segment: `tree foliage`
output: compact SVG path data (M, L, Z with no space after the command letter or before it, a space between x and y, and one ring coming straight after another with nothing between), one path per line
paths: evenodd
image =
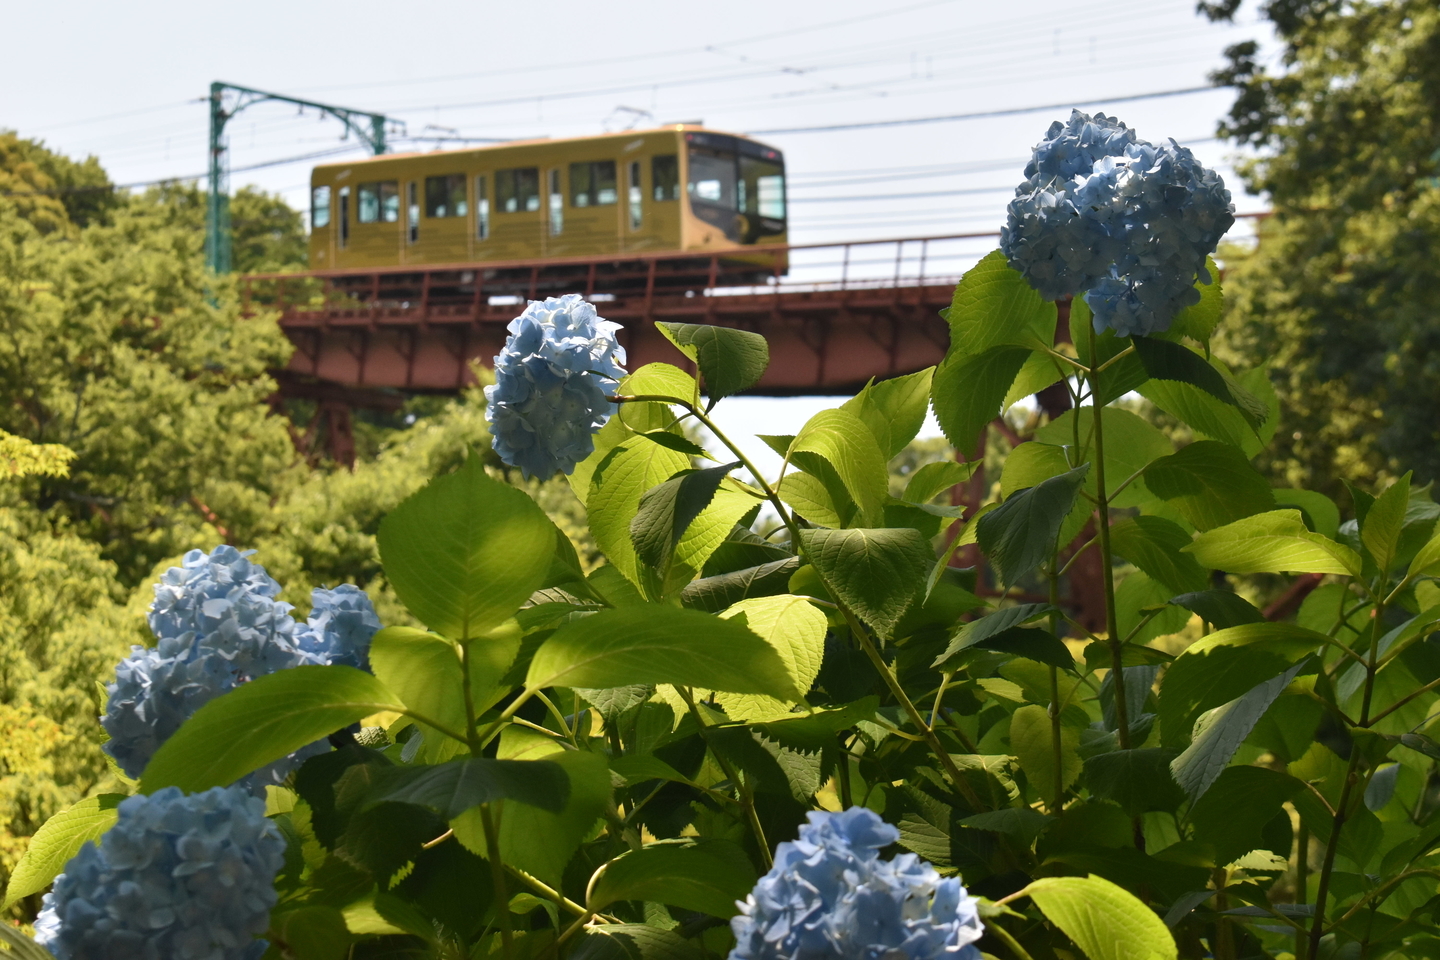
M1272 0L1261 7L1282 46L1278 70L1263 65L1257 43L1246 42L1227 49L1229 64L1213 76L1217 82L1235 86L1239 94L1220 133L1260 150L1260 158L1241 167L1249 189L1267 195L1274 214L1259 225L1259 246L1251 255L1227 257L1227 289L1231 310L1218 350L1242 367L1267 364L1284 405L1276 441L1260 462L1277 478L1337 494L1341 480L1369 481L1413 468L1422 479L1440 477L1440 425L1433 413L1440 400L1440 376L1433 359L1440 346L1440 104L1440 9L1427 0L1345 3L1328 0ZM1237 3L1200 4L1211 17L1233 17Z

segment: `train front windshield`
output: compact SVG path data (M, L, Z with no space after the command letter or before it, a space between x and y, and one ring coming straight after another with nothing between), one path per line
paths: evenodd
M687 191L692 209L698 218L721 229L729 240L752 244L762 237L784 233L786 225L786 203L783 158L778 152L732 137L692 135L688 153L689 169Z

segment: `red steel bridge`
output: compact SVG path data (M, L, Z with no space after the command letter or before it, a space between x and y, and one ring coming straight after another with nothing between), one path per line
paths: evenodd
M735 261L734 254L659 253L526 261L248 275L240 279L244 310L279 309L281 327L297 348L282 378L284 394L361 406L390 404L403 393L456 391L474 382L471 361L489 363L505 341L506 327L528 300L568 293L584 294L606 319L620 322L630 370L658 359L677 363L679 355L653 328L657 320L729 325L762 333L770 341L772 362L755 392L768 395L836 394L856 389L868 380L912 372L939 362L947 345L947 328L937 311L949 304L958 277L993 245L996 233L983 233L832 244L765 247L765 265Z

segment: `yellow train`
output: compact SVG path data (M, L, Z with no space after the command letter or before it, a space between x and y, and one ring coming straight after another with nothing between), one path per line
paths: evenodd
M389 155L317 166L312 173L310 257L311 270L348 272L376 268L557 260L666 252L736 252L737 260L757 265L770 262L758 248L786 244L786 187L783 155L777 149L747 138L685 124L656 129L559 140L524 141L464 150Z

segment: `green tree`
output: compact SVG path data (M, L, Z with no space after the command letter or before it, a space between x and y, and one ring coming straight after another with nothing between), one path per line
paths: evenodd
M12 131L0 130L0 196L8 197L22 214L43 233L59 230L69 232L76 228L103 221L119 203L113 185L95 157L91 156L79 162L47 149L41 141L24 139Z
M1440 368L1434 360L1440 347L1440 87L1440 10L1431 0L1343 3L1332 0L1272 0L1261 7L1282 46L1278 69L1266 68L1253 41L1227 49L1229 64L1213 77L1240 92L1220 133L1259 150L1260 157L1240 168L1248 188L1267 195L1274 213L1259 226L1259 245L1251 255L1227 257L1227 304L1232 306L1217 350L1241 369L1268 364L1283 404L1280 429L1261 463L1280 481L1336 493L1342 478L1366 483L1413 468L1422 480L1440 477ZM1211 19L1233 18L1239 0L1199 4Z

